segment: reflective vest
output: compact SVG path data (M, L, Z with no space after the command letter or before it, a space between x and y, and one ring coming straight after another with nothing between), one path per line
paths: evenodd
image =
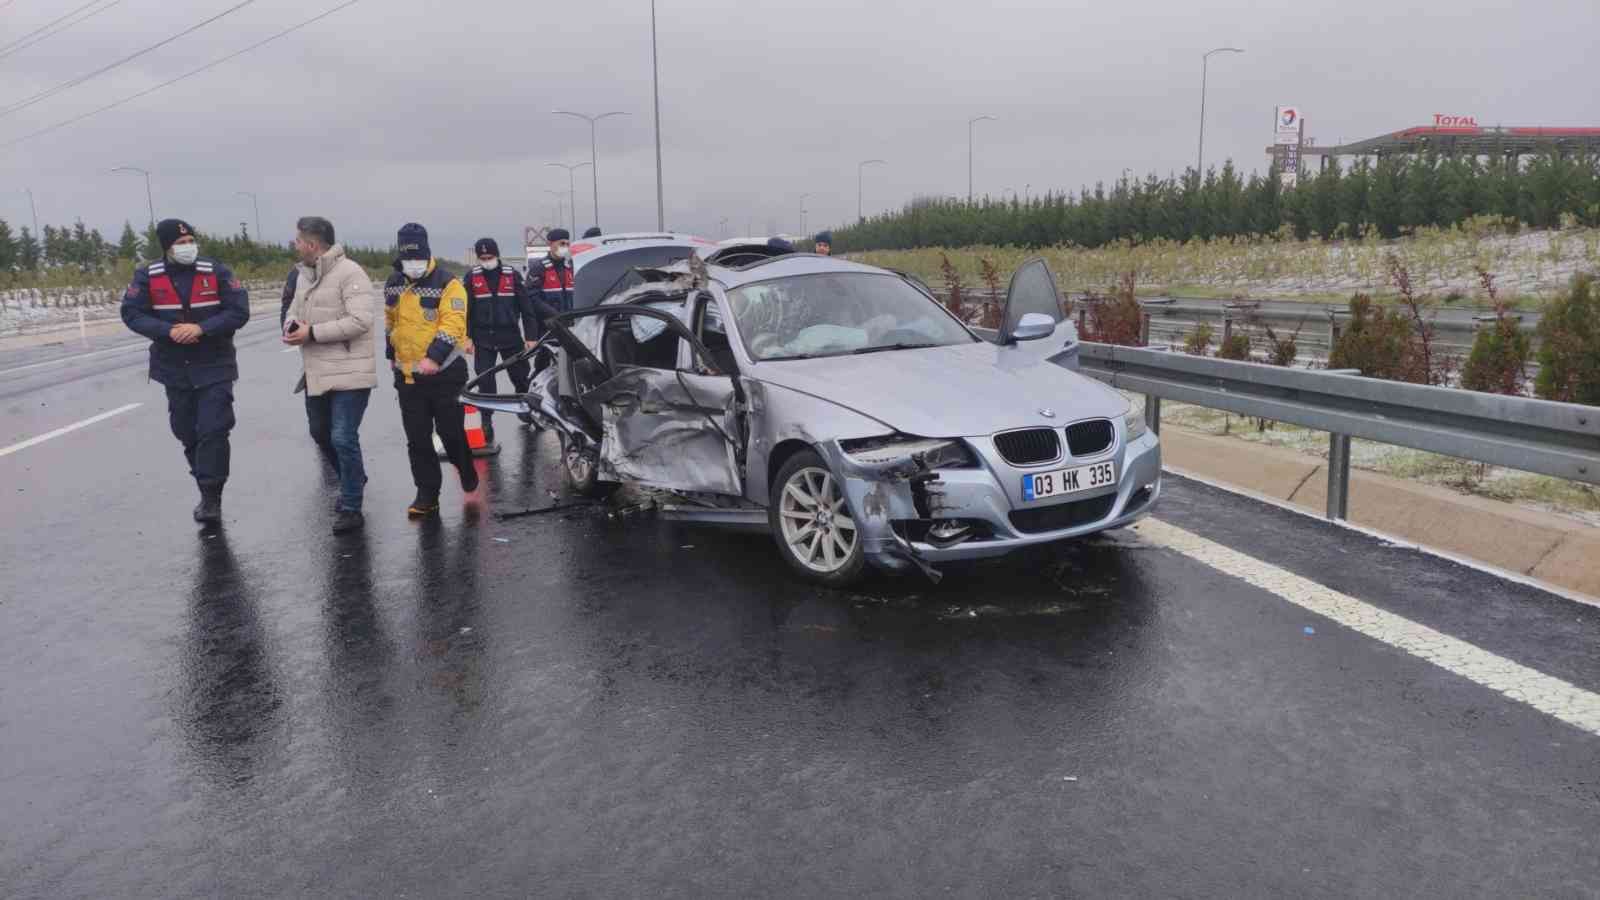
M502 296L511 296L515 294L516 272L508 266L502 266L497 287L491 291L486 274L481 267L476 267L472 270L469 281L469 288L473 300L491 298L497 295Z
M191 294L186 304L165 272L165 262L154 262L147 268L152 309L158 312L178 313L181 321L187 320L187 311L219 307L221 303L218 278L212 261L202 259L195 262L196 271L191 288Z
M564 259L559 266L548 258L541 261L541 273L539 279L538 289L542 292L544 301L553 308L559 311L569 311L572 307L573 270Z

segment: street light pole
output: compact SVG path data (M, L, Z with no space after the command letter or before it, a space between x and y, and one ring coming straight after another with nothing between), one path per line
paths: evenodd
M112 172L130 172L142 174L146 182L147 194L147 205L149 216L149 226L154 229L153 197L150 184L150 173L146 170L141 168L130 166L120 166L109 170Z
M1205 118L1206 92L1209 59L1212 55L1225 52L1232 53L1244 53L1242 49L1230 47L1219 47L1206 52L1203 56L1202 85L1202 91L1200 115L1199 140L1197 154L1197 163L1196 170L1197 178L1203 181L1203 153Z
M255 225L257 229L256 236L257 241L262 240L261 228L259 218L259 208L256 194L252 192L239 191L235 196L246 196L251 197L254 214Z
M974 127L977 122L988 120L993 121L995 117L987 115L983 115L969 119L969 185L968 200L969 206L973 201L973 181Z
M546 189L546 192L556 197L558 203L557 216L555 221L559 225L560 221L566 217L565 213L566 197L564 193L557 190Z
M805 215L806 217L805 200L811 195L808 193L802 193L800 196L800 208L799 233L802 237L806 232Z
M575 164L568 164L549 162L547 166L566 169L569 174L569 190L571 222L571 234L574 239L577 233L576 222L575 197L575 170L592 164L587 162Z
M657 47L656 11L655 0L651 0L651 28L653 83L657 199L658 211L658 230L665 231L662 176L661 123L659 93L659 71Z
M869 159L858 163L858 224L864 221L862 200L863 192L863 171L865 166L870 165L878 165L887 164L886 160L878 159Z
M561 110L552 110L553 114L569 116L587 121L591 128L591 171L593 184L594 224L597 228L600 224L600 217L598 211L598 186L596 140L596 123L600 120L613 116L628 115L622 111L614 111L592 116L576 112Z
M39 228L37 218L36 206L35 206L33 193L29 187L26 191L29 198L30 204L30 209L33 225L33 235L36 240L39 238Z

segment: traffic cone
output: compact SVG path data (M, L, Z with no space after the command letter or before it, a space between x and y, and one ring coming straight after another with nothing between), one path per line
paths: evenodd
M491 456L499 453L501 448L498 442L491 444L487 442L483 427L481 412L474 406L464 403L465 421L465 431L469 449L474 457Z
M488 444L482 425L482 416L480 411L472 405L463 404L465 431L469 450L474 457L494 456L501 451L500 443ZM431 438L438 459L448 460L448 455L438 434L434 433Z

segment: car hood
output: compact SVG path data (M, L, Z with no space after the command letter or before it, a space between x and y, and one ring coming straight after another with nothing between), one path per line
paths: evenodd
M1119 418L1130 405L1118 393L1096 381L1028 354L1019 348L984 343L810 359L760 362L754 368L754 379L815 396L883 422L900 432L927 437L974 437L1019 427L1063 424L1087 417Z

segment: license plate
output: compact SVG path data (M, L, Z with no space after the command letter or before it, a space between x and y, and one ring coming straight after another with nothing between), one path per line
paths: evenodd
M1022 489L1024 501L1032 501L1116 484L1116 471L1114 461L1106 462L1027 475L1023 479Z

